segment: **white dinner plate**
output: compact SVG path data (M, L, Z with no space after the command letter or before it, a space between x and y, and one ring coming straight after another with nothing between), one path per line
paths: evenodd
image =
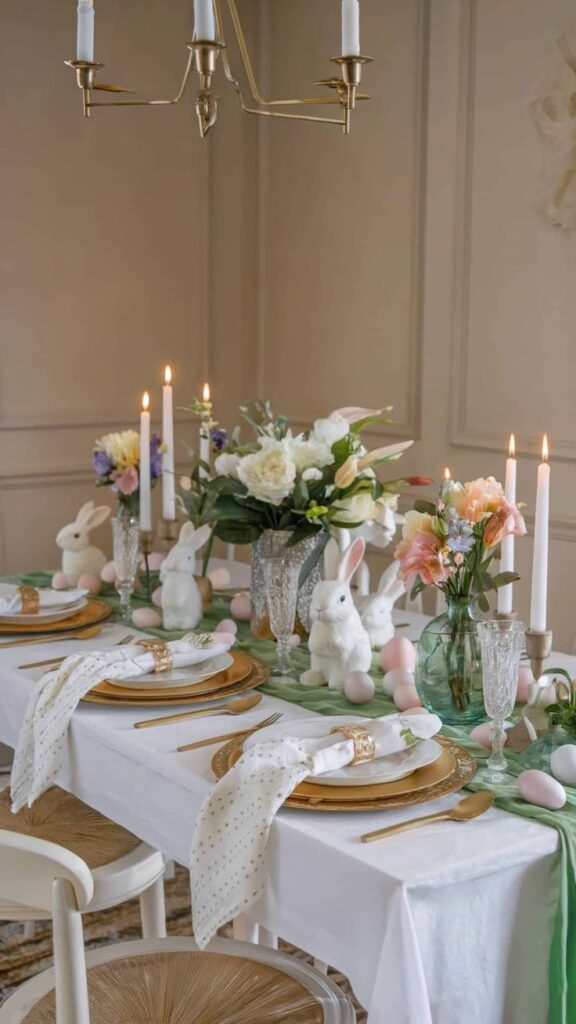
M308 776L305 782L324 785L345 786L380 784L399 780L411 774L417 769L433 763L441 754L443 747L433 739L421 741L406 750L350 767L346 767L314 777ZM292 736L302 739L319 738L330 733L335 726L367 721L357 716L322 716L322 718L306 719L299 719L267 727L249 737L244 744L244 749L248 749L257 743L280 739L285 736Z
M48 609L39 610L37 614L24 614L20 613L8 614L0 614L0 624L5 625L22 625L49 624L58 622L72 616L85 607L87 603L87 599L83 597L73 603Z
M144 675L120 680L108 679L107 681L110 685L123 688L146 689L175 688L201 682L220 672L225 671L233 664L233 658L230 654L226 653L196 665L174 669L165 673L151 673Z

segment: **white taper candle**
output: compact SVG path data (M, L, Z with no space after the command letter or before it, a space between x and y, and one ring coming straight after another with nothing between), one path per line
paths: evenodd
M216 38L216 31L213 4L213 0L194 0L194 20L195 36L196 40L205 41L214 41Z
M164 520L171 521L176 519L175 498L175 463L174 440L173 405L172 373L169 365L165 367L165 381L162 394L162 441L164 450L162 460L162 512Z
M359 0L342 0L341 14L342 20L342 56L356 56L360 54L360 23Z
M548 438L544 434L542 449L542 461L538 467L536 505L535 511L533 560L530 623L530 627L533 631L542 632L546 631L547 613L548 542L549 538L549 504L550 482L550 467L548 463Z
M506 462L505 488L505 496L509 505L516 505L517 461L515 455L515 438L513 433L510 438L509 457ZM500 572L514 572L514 552L515 540L514 535L508 535L501 540L501 549ZM497 611L502 614L510 614L513 609L513 584L508 584L498 590L498 596Z
M199 454L202 461L208 464L210 463L210 440L208 422L208 415L205 420L203 417L200 426L200 441ZM203 384L203 392L202 399L204 403L210 403L210 388L208 383ZM200 475L204 477L208 475L206 470L200 467Z
M143 395L140 422L140 468L139 479L140 501L140 530L145 531L151 531L151 490L150 467L150 426L149 395L146 390Z
M77 60L94 62L94 4L93 0L78 0L77 11Z

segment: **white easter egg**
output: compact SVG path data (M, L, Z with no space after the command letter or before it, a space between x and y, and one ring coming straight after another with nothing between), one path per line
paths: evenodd
M351 703L358 704L362 704L369 701L373 698L375 691L375 686L373 681L367 673L358 670L349 672L344 679L344 694Z
M208 577L213 585L214 590L224 590L229 587L231 580L230 571L224 567L218 567L208 572Z
M524 800L533 804L553 810L562 808L566 801L566 792L560 783L544 772L536 769L531 769L521 773L517 780L519 793Z
M383 679L382 684L383 692L392 697L397 687L403 684L414 685L414 676L408 671L401 669L393 669L386 673Z
M244 621L249 621L251 617L251 602L248 594L241 593L234 596L232 599L230 607L231 614L237 619Z
M132 617L132 621L135 626L142 628L162 628L162 618L161 613L154 608L146 607L133 609Z
M223 632L228 633L234 635L238 632L238 627L236 623L231 619L226 618L220 621L215 628L215 632Z
M576 744L572 744L568 743L556 748L551 755L551 770L556 779L565 785L576 786Z
M64 572L58 571L53 575L51 584L53 589L59 590L61 589L65 589L69 586L67 577Z
M151 599L152 603L157 607L161 607L163 586L158 586L153 592L152 590Z
M102 581L110 583L114 583L116 578L116 570L114 561L109 561L102 569L100 574Z
M408 708L402 713L408 715L425 715L429 714L428 710L420 705L415 707Z
M301 645L301 638L299 634L295 633L289 637L288 642L291 648L295 648Z
M88 590L90 594L95 595L99 593L102 585L102 581L100 577L97 573L87 573L80 576L78 580L78 586L79 588Z
M395 669L399 669L409 672L413 672L416 664L416 652L413 644L405 637L395 636L384 645L380 652L380 663L382 668L385 673Z
M401 683L395 690L393 696L394 703L400 712L420 706L421 702L416 689L414 685L410 683Z
M526 703L528 698L528 686L535 681L530 666L520 666L518 670L518 683L517 688L516 701L522 703Z

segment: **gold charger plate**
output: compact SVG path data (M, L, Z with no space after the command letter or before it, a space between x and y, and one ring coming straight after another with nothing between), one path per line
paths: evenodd
M112 681L103 680L93 687L90 693L127 701L147 699L155 700L162 699L173 699L180 695L186 697L198 694L212 693L220 689L229 687L244 680L252 671L252 664L248 655L239 651L232 651L233 664L229 668L214 674L206 679L191 683L187 686L149 688L123 687Z
M104 620L112 615L112 609L105 601L95 598L90 598L82 609L69 617L52 623L41 623L24 625L0 624L0 635L25 634L34 634L39 633L46 634L72 631L92 625Z
M129 707L173 706L204 703L214 700L228 697L255 687L266 681L269 675L269 667L263 662L251 655L246 655L251 665L250 672L240 681L207 693L196 693L184 697L179 689L179 696L171 698L150 697L151 690L146 691L147 697L126 699L111 697L91 691L82 698L83 702L104 706Z
M404 779L384 784L349 787L325 787L303 783L283 802L285 807L318 811L355 811L382 810L390 807L407 806L430 801L460 789L472 779L476 771L476 763L472 755L448 738L437 736L437 740L444 748L444 752L438 760L431 765L419 769ZM242 753L242 739L231 741L217 751L212 761L212 768L217 778L223 777ZM451 766L449 772L445 774L447 766ZM307 791L301 796L303 787Z

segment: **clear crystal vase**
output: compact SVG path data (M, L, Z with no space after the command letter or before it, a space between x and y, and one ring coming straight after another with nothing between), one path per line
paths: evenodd
M253 635L274 640L274 635L270 628L266 591L266 584L264 567L266 559L274 557L287 559L289 563L301 569L304 562L315 548L319 541L318 537L307 538L290 547L289 542L292 537L292 531L267 530L251 545L251 631ZM310 604L314 586L322 579L321 566L319 563L299 589L298 593L295 631L301 635L308 635L310 628Z
M419 641L415 682L422 704L430 711L437 714L446 724L456 725L473 723L486 718L483 697L481 648L471 599L464 597L447 597L448 610L430 622L423 631Z

